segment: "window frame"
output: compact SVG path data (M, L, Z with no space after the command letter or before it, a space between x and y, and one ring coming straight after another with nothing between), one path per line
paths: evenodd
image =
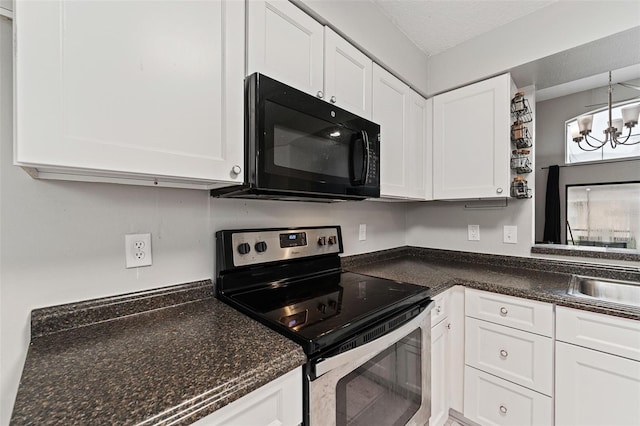
M565 241L565 245L573 247L577 247L580 245L569 244L569 240L570 234L567 226L568 216L568 193L570 187L583 187L594 186L613 185L636 184L640 184L640 180L632 180L628 181L601 182L595 183L585 183L565 184L564 211L564 215ZM608 160L611 161L617 161L615 160ZM589 247L588 245L583 247ZM623 160L626 161L627 159Z

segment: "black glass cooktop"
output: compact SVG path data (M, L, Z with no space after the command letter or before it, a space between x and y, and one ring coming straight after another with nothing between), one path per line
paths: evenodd
M411 307L427 298L428 287L405 283L348 272L335 272L316 277L290 282L285 285L273 284L261 288L234 294L230 299L237 307L271 327L300 343L308 354L321 350L352 336L365 327L370 327L372 323Z

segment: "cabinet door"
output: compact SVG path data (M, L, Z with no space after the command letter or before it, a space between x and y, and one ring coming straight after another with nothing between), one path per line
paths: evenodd
M234 166L243 164L243 53L244 3L231 1L187 2L176 0L157 3L72 1L16 2L16 130L15 163L44 173L48 170L86 175L144 178L203 182L242 182L242 174L231 172Z
M247 1L247 75L257 72L265 74L279 81L315 96L323 94L323 26L287 0L275 0L259 1Z
M436 96L434 100L433 182L434 182L434 199L459 199L508 197L510 190L510 76L507 74Z
M241 398L205 417L195 422L192 426L239 426L243 425L252 426L299 426L302 422L302 368L298 368L255 390Z
M560 342L556 342L556 374L555 395L556 425L579 425L583 426L594 425L637 425L640 421L640 362Z
M325 52L324 77L325 98L338 106L370 120L372 113L372 60L349 43L329 28L324 28L325 39L324 48Z
M464 362L465 317L464 312L465 298L464 287L457 286L447 291L449 295L448 299L449 303L448 308L449 313L448 322L451 326L449 334L448 375L450 408L463 414L464 388Z
M445 319L431 329L431 416L429 422L429 426L441 426L447 421L449 414L449 378L448 371L449 345L448 332L449 324Z
M381 125L381 195L393 198L406 198L425 199L424 163L425 157L425 142L427 130L428 103L405 84L385 70L374 64L373 71L373 121Z

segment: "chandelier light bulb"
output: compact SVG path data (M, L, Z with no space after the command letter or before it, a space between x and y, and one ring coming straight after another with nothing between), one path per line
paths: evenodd
M621 110L622 114L622 119L626 127L631 128L635 126L638 123L640 115L640 104L624 108Z
M576 123L574 123L570 125L570 131L571 137L574 142L579 142L583 139L581 134L580 133L578 126Z
M584 116L578 117L578 119L577 120L580 134L585 135L590 133L592 129L593 115L586 115Z

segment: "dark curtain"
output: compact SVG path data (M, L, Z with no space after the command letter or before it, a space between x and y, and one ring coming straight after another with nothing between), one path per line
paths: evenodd
M559 184L559 165L554 165L549 167L548 173L546 193L545 216L545 221L543 237L543 241L546 243L552 243L561 244L561 228L560 207Z

